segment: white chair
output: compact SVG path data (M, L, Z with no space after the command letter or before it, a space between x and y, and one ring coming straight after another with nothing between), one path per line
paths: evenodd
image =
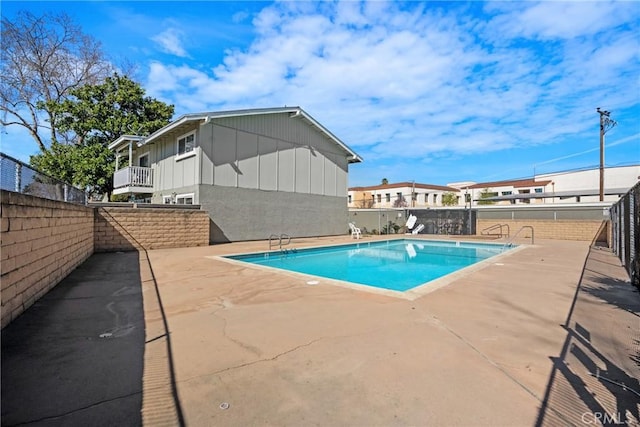
M349 225L351 232L351 237L354 239L360 239L361 237L361 230L357 227L356 227L354 223L349 223Z
M405 224L405 225L407 229L407 233L405 234L409 234L411 230L414 226L417 220L417 217L414 215L410 215L407 220Z
M414 227L416 228L412 231L412 234L418 234L426 227L422 224L417 225L419 226Z

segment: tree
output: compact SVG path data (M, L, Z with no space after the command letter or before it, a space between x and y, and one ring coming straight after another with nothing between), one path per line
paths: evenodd
M100 43L82 32L79 26L75 25L68 15L47 13L41 16L35 16L29 12L19 12L14 23L6 18L2 18L1 45L0 109L1 113L0 123L4 126L16 125L26 128L37 143L43 152L47 151L46 139L43 133L49 131L51 143L65 138L58 129L58 113L49 109L53 105L61 102L69 96L71 91L85 84L96 84L112 73L113 67L107 60L102 51Z
M166 104L151 97L145 96L145 91L139 84L128 77L115 73L111 76L106 78L102 84L82 86L71 91L71 97L60 102L51 102L47 104L47 108L59 117L58 128L65 132L73 132L77 144L83 145L88 137L93 142L98 141L103 144L107 144L125 134L147 135L168 124L174 112L174 106Z
M488 198L497 196L499 194L496 192L491 192L490 188L486 188L480 193L478 201L478 205L490 205L494 204L494 201L488 200L482 200Z
M393 203L393 207L397 208L402 207L407 207L408 205L404 196L399 195L394 201Z
M387 178L383 178L381 182L382 185L388 185L388 180Z
M109 194L112 189L112 178L115 168L114 162L115 158L114 153L105 146L98 142L92 142L85 145L64 144L54 141L48 150L37 155L31 156L30 162L33 167L64 182L72 184L86 190L91 194Z
M71 90L67 99L57 103L52 101L46 107L59 118L58 127L61 132L74 135L74 144L70 145L52 142L51 150L31 157L31 164L46 173L89 190L93 194L110 194L112 190L112 179L115 168L115 155L107 147L108 143L127 133L135 133L141 135L149 134L169 123L174 111L174 106L166 104L153 98L145 96L145 91L140 85L127 77L116 74L106 78L103 84L82 86Z
M458 204L458 196L451 192L447 192L442 194L442 205L445 206L457 206Z

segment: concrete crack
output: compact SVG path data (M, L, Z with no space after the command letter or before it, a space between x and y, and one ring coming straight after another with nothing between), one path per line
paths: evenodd
M229 367L208 373L187 378L177 382L186 382L190 381L194 379L217 375L233 370L239 369L254 365L259 363L268 362L274 361L283 356L287 355L296 351L303 348L308 347L312 345L317 342L321 341L325 337L321 337L304 344L299 345L293 348L283 352L279 353L274 356L270 358L264 358L245 363L238 365Z

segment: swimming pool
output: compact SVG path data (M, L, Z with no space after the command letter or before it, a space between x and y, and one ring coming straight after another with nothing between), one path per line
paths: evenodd
M291 271L395 291L407 291L502 253L509 249L501 244L477 243L449 241L434 241L411 239L399 239L383 241L361 242L347 245L235 255L225 257L234 260Z

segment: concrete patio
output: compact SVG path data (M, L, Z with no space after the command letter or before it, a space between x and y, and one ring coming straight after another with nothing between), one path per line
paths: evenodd
M126 425L321 425L588 425L604 420L640 425L640 298L616 257L606 249L590 248L587 242L544 240L457 277L434 292L412 300L332 284L324 279L312 287L304 276L231 263L214 258L219 255L267 250L267 242L243 242L205 247L94 255L40 302L2 331L2 425L59 425ZM66 326L78 319L65 313L72 297L82 294L93 304L93 316L82 316L81 331ZM295 239L292 248L350 242L349 237ZM112 418L114 401L127 408L128 417ZM130 311L119 311L115 308L128 301ZM33 328L44 319L49 327ZM95 371L108 372L95 380ZM134 301L141 296L144 309ZM101 275L93 274L99 264Z

